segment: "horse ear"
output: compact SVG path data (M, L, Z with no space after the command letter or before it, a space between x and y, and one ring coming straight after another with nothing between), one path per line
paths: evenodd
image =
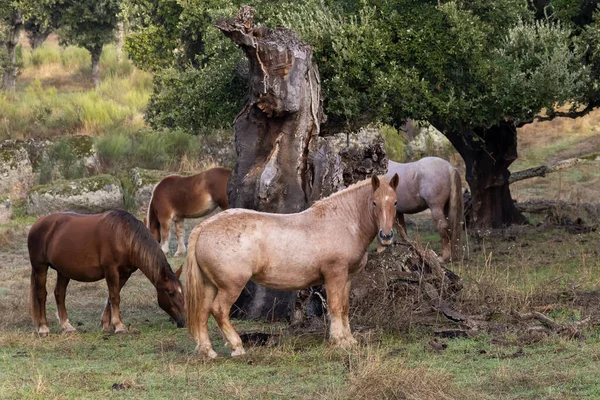
M143 221L144 225L147 226L148 226L147 222L147 218L145 217L144 216Z
M379 188L380 184L380 182L379 178L375 175L373 175L371 181L374 192L375 191Z
M395 190L397 189L399 182L399 177L397 173L395 173L390 182L390 186Z
M181 265L175 272L175 276L176 274L177 278L181 278L180 277L182 273L183 265L182 263Z

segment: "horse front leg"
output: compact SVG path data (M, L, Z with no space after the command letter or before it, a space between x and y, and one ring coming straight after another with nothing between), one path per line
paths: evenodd
M432 218L436 226L438 232L441 238L442 250L442 261L448 261L451 257L451 234L448 221L443 211L443 209L439 208L432 208L431 210Z
M72 332L76 332L76 330L70 323L67 313L65 303L66 293L66 289L69 283L70 279L66 277L60 273L57 274L57 280L54 292L56 302L57 306L57 314L59 321L59 325L62 333L67 334Z
M349 293L350 287L348 273L348 268L330 268L324 276L330 319L330 343L335 346L346 348L352 346L357 341L353 338L349 328L349 322L346 322L348 312L347 307L349 300L345 299ZM346 308L346 316L343 315Z
M118 267L111 267L106 273L106 280L108 288L111 317L111 325L115 327L115 333L127 333L127 328L122 322L120 315L120 293L121 287Z
M111 315L112 315L111 311L112 305L111 307L110 294L107 298L104 310L101 319L101 323L102 329L106 332L111 332ZM121 275L119 278L119 293L127 281L131 275Z
M43 337L49 336L49 329L46 316L46 302L47 294L46 285L48 265L45 263L32 262L32 269L30 285L30 291L32 314L34 324L38 334Z
M178 247L176 252L174 256L177 257L184 255L186 251L186 248L184 240L184 219L177 219L175 222L175 229L178 242Z

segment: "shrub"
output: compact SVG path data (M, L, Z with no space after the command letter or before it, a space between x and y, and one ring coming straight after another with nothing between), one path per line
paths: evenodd
M108 169L117 169L126 162L132 151L132 138L126 134L120 133L114 133L106 136L97 138L95 144L100 162Z
M48 148L43 157L39 167L40 168L39 183L44 184L48 183L57 178L68 179L78 179L84 177L86 173L85 167L83 161L76 155L68 137L66 137L54 143Z
M35 67L39 67L43 65L52 64L61 62L61 56L58 49L55 47L43 45L36 49L31 52L30 60L31 64Z

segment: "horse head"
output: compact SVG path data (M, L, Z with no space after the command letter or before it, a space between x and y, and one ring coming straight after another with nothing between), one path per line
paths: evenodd
M181 283L179 280L183 265L175 272L174 274L170 268L171 267L163 269L164 272L156 285L159 306L176 322L178 327L181 328L185 326L184 299L183 288Z
M397 200L396 191L399 181L399 176L395 173L389 183L385 182L382 184L379 178L375 175L372 177L371 182L373 190L372 197L372 205L373 213L377 226L377 232L378 244L382 246L390 245L394 236L393 229L394 220L396 215L396 208Z

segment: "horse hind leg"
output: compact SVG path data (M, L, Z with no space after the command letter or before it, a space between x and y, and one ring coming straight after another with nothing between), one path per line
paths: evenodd
M162 250L167 255L169 251L169 238L171 223L173 219L173 215L165 216L159 214L158 218L160 223L160 233L161 239L160 241Z
M212 347L208 330L208 321L217 292L217 288L204 276L200 304L198 315L199 323L199 328L198 332L194 334L197 343L196 350L200 355L212 358L216 358L217 354Z
M439 208L432 208L431 211L433 220L436 225L437 230L441 238L442 250L442 257L443 261L449 260L451 256L451 234L448 221L443 209Z
M186 251L186 248L184 240L184 219L179 218L175 220L176 235L177 237L178 243L178 247L176 252L174 256L177 257L184 255Z
M33 321L38 334L43 337L48 336L49 332L49 329L46 316L46 302L47 294L46 285L48 265L44 263L36 263L32 262L32 269L30 287L31 305Z
M56 302L57 306L57 316L59 320L59 325L62 333L65 334L73 332L76 332L76 330L70 323L67 313L65 305L66 291L70 279L59 273L57 274L57 280L54 292Z
M229 314L232 306L239 296L243 289L243 285L241 288L219 288L216 296L212 304L212 313L216 320L226 340L228 346L232 351L231 355L234 357L245 354L242 341L238 334L232 326L229 318Z

